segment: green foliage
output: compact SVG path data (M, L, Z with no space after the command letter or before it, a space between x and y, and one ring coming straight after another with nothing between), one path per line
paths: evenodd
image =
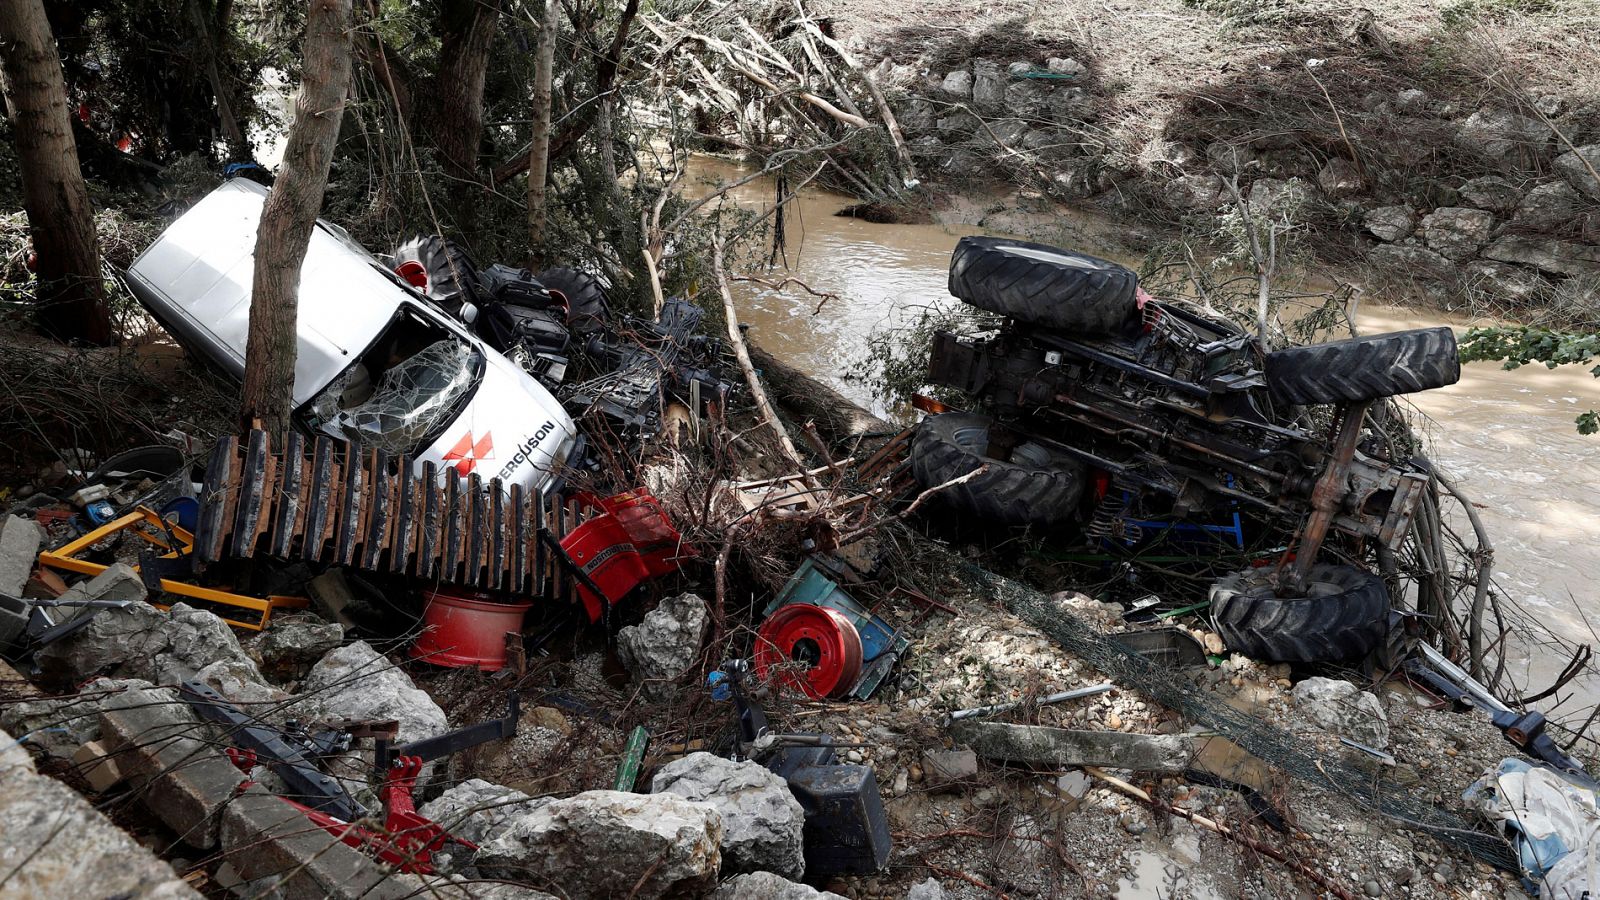
M1586 332L1579 333L1561 332L1529 326L1496 326L1470 329L1461 343L1462 361L1501 360L1504 368L1510 370L1532 363L1542 363L1551 369L1564 365L1587 365L1600 355L1600 333ZM1577 431L1582 434L1593 434L1600 430L1600 414L1590 409L1576 418ZM1600 377L1600 364L1589 369L1593 376Z
M908 405L917 392L930 392L942 399L952 399L956 393L944 388L929 389L928 375L933 339L938 332L974 334L999 328L998 318L959 303L949 306L933 305L906 311L908 320L875 329L868 335L866 356L848 366L845 376L848 380L863 382L891 410Z

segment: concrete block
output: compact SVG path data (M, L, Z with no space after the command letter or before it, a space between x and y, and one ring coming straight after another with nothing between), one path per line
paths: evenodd
M218 840L218 814L232 800L245 777L211 740L207 728L174 692L165 688L126 691L108 703L100 718L102 741L113 750L119 769L141 793L144 804L188 845L201 849L215 848Z
M938 789L975 778L978 772L978 756L970 749L960 750L929 750L923 752L923 765L925 784L929 789Z
M221 812L219 833L220 847L241 879L251 882L274 878L278 897L284 900L321 900L325 898L347 898L351 900L395 900L415 896L414 890L398 878L391 880L385 870L374 860L343 843L328 832L312 824L303 812L257 785L237 795Z
M91 741L84 743L72 757L71 761L79 774L88 782L92 790L98 793L103 793L124 780L125 776L116 758L101 741Z
M31 765L10 765L9 751L0 750L0 865L0 872L7 872L0 896L26 898L106 898L114 897L198 900L201 896L180 879L172 869L62 782L33 773ZM0 731L0 747L15 747L25 761L28 755L8 734Z
M43 530L36 521L8 514L0 525L0 593L16 596L21 596L32 572L37 564L37 558L45 537Z
M970 745L979 756L1002 761L1059 766L1094 766L1156 772L1182 772L1194 754L1192 739L1186 735L1150 735L1103 731L1091 731L964 720L953 723L949 730L953 739Z

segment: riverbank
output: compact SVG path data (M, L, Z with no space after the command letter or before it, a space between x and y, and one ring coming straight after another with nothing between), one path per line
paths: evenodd
M1158 233L1180 231L1237 252L1239 205L1280 225L1284 251L1346 267L1364 282L1402 287L1447 308L1569 325L1595 321L1600 270L1600 96L1595 84L1594 9L1580 4L1411 3L1341 13L1293 3L1164 2L1110 5L1064 0L1041 4L900 6L836 0L827 6L840 33L877 68L932 196L1002 182L1038 199L1070 202Z

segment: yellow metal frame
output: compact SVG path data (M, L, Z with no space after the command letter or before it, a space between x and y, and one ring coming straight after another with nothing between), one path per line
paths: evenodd
M108 566L77 558L79 553L121 531L132 528L134 534L151 545L168 551L160 558L173 559L191 554L194 544L193 534L174 523L165 522L155 511L141 506L58 548L41 552L38 560L44 567L93 576L105 571ZM164 593L212 604L219 604L253 610L260 615L259 623L221 616L229 625L259 632L267 627L274 610L282 608L305 608L309 603L308 598L273 595L263 599L162 578L160 584ZM171 604L160 602L159 598L151 602L160 609L169 609ZM166 538L169 534L178 541L176 547ZM136 528L142 524L149 528Z

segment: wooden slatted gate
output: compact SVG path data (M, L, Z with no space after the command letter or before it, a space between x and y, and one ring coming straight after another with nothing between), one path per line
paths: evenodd
M482 480L478 474L444 479L433 461L416 466L412 457L357 447L325 436L288 435L281 452L273 452L267 433L257 428L244 437L226 436L213 448L206 467L193 556L196 569L226 559L268 558L322 562L479 590L571 599L569 570L558 562L559 540L593 511L514 484L504 488L498 479Z

